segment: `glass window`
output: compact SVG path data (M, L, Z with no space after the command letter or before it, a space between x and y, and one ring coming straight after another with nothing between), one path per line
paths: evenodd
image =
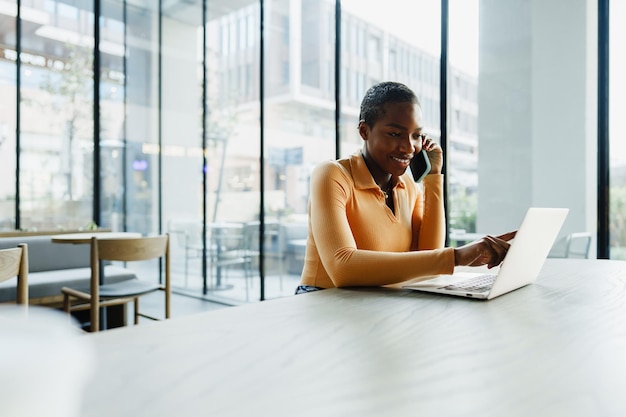
M202 100L203 72L202 1L171 3L159 21L158 10L156 3L137 20L137 25L143 25L151 36L141 49L142 60L136 66L135 83L141 82L140 74L146 73L151 76L141 88L148 90L151 99L135 109L138 117L133 144L136 150L131 163L131 176L128 180L143 188L135 201L136 209L150 214L151 218L145 219L146 225L155 228L159 227L170 234L172 257L171 272L173 287L201 295L203 290L203 215L204 187ZM213 26L211 54L236 56L239 46L237 38L238 17L232 16L229 20ZM160 46L158 34L159 27L162 33ZM155 222L161 214L161 225Z
M44 3L44 9L47 13L51 14L55 14L56 12L56 0L45 0Z
M306 1L302 3L301 39L301 44L300 53L302 57L301 69L302 73L302 84L317 89L321 88L321 67L324 62L322 59L323 54L327 47L326 43L321 41L320 33L323 29L324 20L320 14L318 1ZM286 24L286 29L290 26Z
M372 35L368 37L368 60L373 62L377 62L381 60L380 51L380 39L377 35Z
M158 232L159 170L159 156L158 85L160 78L158 63L158 10L156 6L133 6L129 4L127 11L126 113L125 132L121 137L124 144L122 156L117 157L114 149L109 150L102 146L103 156L111 157L118 166L117 175L114 181L103 178L103 192L115 197L122 190L126 196L123 201L112 203L112 225L136 232L148 234ZM124 218L115 215L119 206L123 207ZM111 183L111 189L105 186L106 181Z
M308 230L307 221L308 184L311 168L321 160L332 158L334 154L334 79L322 80L329 64L334 63L334 1L318 0L303 0L299 2L280 0L267 0L266 4L267 22L280 21L279 16L289 17L289 23L282 28L269 26L266 38L265 73L267 86L272 86L270 70L279 66L286 56L294 74L303 74L296 79L291 79L288 88L268 90L264 123L265 152L265 171L264 184L265 192L266 256L266 297L271 298L283 295L291 295L298 284L303 263L304 245ZM288 39L288 44L282 45L280 39ZM278 31L290 30L288 36ZM299 39L301 43L292 44Z
M247 36L246 29L247 31L246 18L244 17L240 17L237 22L238 24L239 30L239 34L238 38L239 42L239 50L245 50L247 46Z
M79 10L77 8L67 4L60 2L57 5L57 12L60 17L67 19L77 19L78 17Z
M365 2L357 0L342 0L342 22L359 22L358 40L357 47L348 49L346 39L342 39L342 50L350 52L344 52L342 65L347 67L348 78L342 78L341 85L349 84L351 99L342 103L342 133L347 132L341 138L341 155L348 156L361 148L362 142L357 130L360 102L365 92L373 82L388 80L403 82L414 90L423 104L433 100L439 100L439 86L431 79L426 81L418 79L419 72L408 68L410 55L430 56L437 69L440 52L440 2L425 1L407 2L399 0L390 0L383 2ZM365 55L365 38L370 42L366 48L373 50L380 48L380 61L384 63L382 67L374 65L364 65L357 57ZM430 122L439 118L433 112L439 112L437 108L424 108L424 117L428 122L424 129L434 138L439 139L439 125ZM379 44L376 39L384 39ZM416 19L420 22L417 26Z
M626 2L613 0L610 4L610 21L609 25L610 31L610 92L609 115L610 119L609 130L610 142L609 146L610 152L610 228L609 232L610 238L610 258L626 260L626 139L626 120L621 113L626 106L626 79L623 74L626 74L626 52L620 45L625 36L623 23L626 18Z
M117 231L125 230L127 226L125 216L125 200L124 189L125 179L128 174L128 167L124 162L126 153L127 135L125 121L125 79L123 58L125 49L124 40L123 4L119 2L105 2L102 7L100 57L101 66L100 75L100 143L101 171L100 175L101 187L100 202L101 206L100 221L102 226Z
M255 19L255 15L248 13L246 17L247 27L247 47L249 48L253 47L256 41L257 37L256 35L259 31L258 25L257 23L257 19Z
M181 10L172 8L172 14L164 23L164 39L171 38L171 44L164 44L164 57L162 78L163 98L163 223L174 239L173 249L181 262L174 263L176 285L182 290L201 295L206 288L206 296L229 303L259 300L258 250L246 233L259 228L245 227L249 223L260 219L259 140L259 64L258 55L259 9L256 1L240 2L235 6L224 0L220 0L206 11L206 36L203 41L202 20L191 18L181 21L178 14ZM202 16L202 1L196 2L185 16ZM206 86L206 102L202 104L203 82ZM204 77L203 58L206 54L206 82ZM243 49L251 49L251 53L241 53ZM206 41L206 50L201 49Z
M220 51L222 56L227 56L228 54L228 47L229 43L228 30L227 22L222 22L219 27L220 31L219 32L219 36L221 40L221 46Z
M3 178L0 182L0 231L16 229L16 211L15 207L16 193L16 113L17 109L16 100L17 95L16 86L16 62L17 54L15 50L15 17L4 15L0 15L0 60L0 108L4 109L0 113L0 178ZM10 1L11 5L17 10L16 1Z
M22 66L20 151L21 165L20 177L21 225L23 229L47 229L84 227L92 222L93 180L93 79L93 26L78 23L93 11L89 9L79 9L58 3L59 13L65 18L60 20L58 26L42 26L34 32L24 32L22 41L24 62Z

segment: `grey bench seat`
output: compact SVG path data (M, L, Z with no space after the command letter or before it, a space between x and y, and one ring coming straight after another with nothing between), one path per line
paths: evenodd
M67 286L78 289L83 288L88 290L91 268L72 268L49 271L29 272L28 279L29 299L44 299L44 298L61 296L61 288ZM105 279L106 283L112 283L129 280L136 279L136 275L128 269L121 267L108 264L105 268ZM0 303L15 301L17 280L13 279L0 283Z
M53 243L50 235L37 235L35 236L28 236L6 237L0 238L0 249L16 247L20 243L28 244L29 266L28 284L29 290L29 297L31 304L46 304L58 302L62 299L61 288L64 286L89 288L90 272L90 250L88 244L67 244ZM118 282L137 278L136 274L129 269L119 266L110 264L105 266L105 283L111 283ZM17 280L16 278L0 283L0 303L15 301Z

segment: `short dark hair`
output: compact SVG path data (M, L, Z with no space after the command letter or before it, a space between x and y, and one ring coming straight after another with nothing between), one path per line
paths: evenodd
M408 87L401 83L389 81L385 81L374 85L367 90L361 103L360 110L359 120L364 122L371 128L384 113L383 107L385 103L394 102L409 102L420 105L419 101L415 93Z

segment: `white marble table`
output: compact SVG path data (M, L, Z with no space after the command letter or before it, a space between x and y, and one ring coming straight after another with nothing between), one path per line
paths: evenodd
M89 335L96 347L98 377L87 385L82 417L111 416L446 416L626 416L626 262L612 261L548 259L536 283L490 301L483 301L385 288L343 289L328 290Z

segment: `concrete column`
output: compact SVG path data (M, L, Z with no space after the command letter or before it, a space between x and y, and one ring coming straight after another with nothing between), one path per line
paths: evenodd
M597 46L597 0L480 0L479 136L479 196L477 224L477 232L498 233L517 227L526 209L531 206L570 207L570 213L561 233L595 230L596 205Z

